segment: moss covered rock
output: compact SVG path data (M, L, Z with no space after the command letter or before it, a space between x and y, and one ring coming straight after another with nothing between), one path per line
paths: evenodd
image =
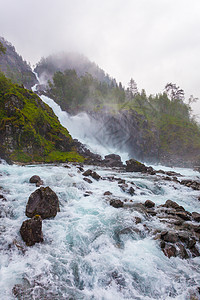
M78 154L72 138L66 128L62 126L50 107L46 104L34 93L18 85L13 84L2 74L0 74L0 138L1 142L0 149L0 157L5 159L9 162L23 162L27 163L32 162L56 162L73 161L84 162L84 157Z

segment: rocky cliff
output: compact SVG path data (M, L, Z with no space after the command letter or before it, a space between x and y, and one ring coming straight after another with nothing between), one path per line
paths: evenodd
M26 61L23 60L21 56L17 53L14 46L3 38L1 37L0 36L0 41L6 49L6 50L5 54L1 55L0 58L0 71L4 73L7 77L11 79L13 83L23 84L26 88L30 89L33 85L37 83L36 75L32 72L31 68Z
M170 166L190 167L199 166L200 164L200 130L197 123L175 118L169 118L169 116L162 117L159 122L156 123L148 119L142 114L137 113L136 111L131 109L127 110L121 110L113 112L104 109L96 111L89 111L88 113L96 128L94 133L98 141L107 147L112 147L113 146L121 151L129 152L129 157L133 157L141 161L145 161L151 163L159 163Z

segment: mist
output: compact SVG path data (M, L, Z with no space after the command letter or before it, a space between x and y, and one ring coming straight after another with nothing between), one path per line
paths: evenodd
M81 53L97 64L107 73L126 86L131 77L137 82L139 90L144 88L149 95L162 92L166 83L171 82L175 83L183 89L187 98L192 94L200 99L199 75L200 63L199 53L200 47L200 3L196 0L192 1L152 0L129 0L125 2L121 0L100 1L96 0L74 1L62 0L54 1L22 0L16 1L8 0L1 3L0 21L1 35L13 44L18 52L29 62L34 65L43 57L62 51ZM200 106L199 102L193 106L195 115L200 114Z

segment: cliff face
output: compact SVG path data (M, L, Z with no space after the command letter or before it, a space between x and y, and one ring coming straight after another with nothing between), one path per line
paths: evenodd
M143 115L139 114L135 111L130 109L131 110L122 110L115 113L107 112L102 110L89 112L90 117L94 121L96 128L95 134L98 141L107 147L114 146L120 150L128 152L130 157L135 158L141 161L145 161L151 163L160 163L165 165L174 166L191 167L200 165L200 129L196 123L166 117L166 120L164 116L160 122L156 124L146 119Z
M0 36L0 41L6 49L6 53L0 56L0 71L4 73L7 77L11 79L13 83L23 84L26 88L30 89L33 85L37 83L37 80L35 75L32 71L30 66L28 65L26 61L24 61L20 55L18 55L13 45L1 37Z
M57 118L50 107L42 102L42 101L37 95L32 92L27 90L20 86L13 84L2 74L0 74L0 138L1 142L0 149L0 157L5 159L10 162L12 161L25 162L53 162L57 161L62 162L67 161L82 161L85 159L77 153L73 140L66 129L62 127Z
M119 111L115 113L107 112L102 110L97 112L89 112L91 119L95 122L96 126L96 131L95 133L98 140L103 145L108 148L113 146L121 151L128 152L130 157L133 157L139 160L154 162L158 161L159 149L157 132L153 128L145 118L144 116L139 114L133 110L126 111L126 110Z

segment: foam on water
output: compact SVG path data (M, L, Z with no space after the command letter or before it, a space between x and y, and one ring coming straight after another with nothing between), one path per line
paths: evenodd
M135 183L140 188L134 196L127 195L120 189L116 181L112 182L106 180L94 181L90 184L82 180L83 176L74 165L69 169L62 166L47 165L27 166L12 166L0 164L0 181L1 191L8 200L1 202L2 219L0 217L0 248L1 252L0 261L0 293L2 298L13 299L12 290L14 285L21 284L25 295L23 299L152 299L188 299L188 291L200 285L200 262L199 258L192 258L185 260L175 258L167 259L161 250L158 242L144 229L143 222L151 229L166 229L166 225L155 218L147 219L139 212L130 207L118 209L111 207L103 194L109 189L117 199L130 199L134 202L143 202L148 199L152 200L158 204L162 204L168 199L174 200L191 211L195 210L199 211L200 204L197 198L197 192L171 182L155 181L155 177L132 173L116 173L112 170L104 170L100 168L95 169L102 177L113 176L122 178ZM44 243L26 247L20 236L19 231L22 222L26 219L25 208L29 195L37 188L29 182L29 178L35 174L39 174L44 181L45 186L49 185L58 195L60 203L60 211L54 219L43 221ZM133 232L122 234L122 230L135 227L134 216L142 217L142 221ZM93 192L89 197L83 197L87 190ZM18 247L12 243L15 239ZM20 246L24 248L25 252L20 250Z

